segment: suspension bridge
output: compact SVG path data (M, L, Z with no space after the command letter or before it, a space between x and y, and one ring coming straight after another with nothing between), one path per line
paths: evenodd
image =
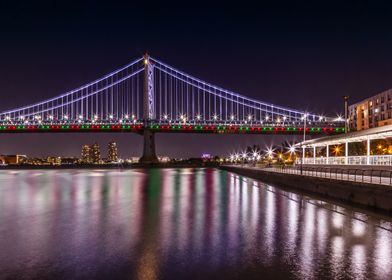
M154 133L188 133L267 134L333 134L345 132L343 119L335 119L303 111L291 109L259 101L216 86L180 71L146 54L146 55L92 82L53 98L0 113L0 133L58 133L71 132L75 133L88 132L132 132L144 135L144 149L141 161L154 163L157 159L155 151Z

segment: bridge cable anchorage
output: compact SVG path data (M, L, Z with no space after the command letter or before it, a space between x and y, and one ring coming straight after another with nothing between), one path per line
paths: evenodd
M335 123L329 118L306 112L275 105L256 100L219 87L187 74L146 54L146 55L98 79L56 97L36 103L0 113L0 124L26 124L109 123L128 123L149 125L148 123L186 125L234 125L311 128L313 126L339 126L342 121Z

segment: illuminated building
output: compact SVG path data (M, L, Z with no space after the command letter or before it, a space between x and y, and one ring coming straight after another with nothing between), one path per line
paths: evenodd
M27 158L27 156L25 155L0 155L0 164L20 164L26 162Z
M392 124L392 89L388 90L368 98L364 100L354 104L350 105L348 109L349 113L349 124L350 130L360 130L382 126Z
M48 159L46 160L49 164L54 165L61 165L62 162L61 157L53 157L51 156L46 158Z
M90 146L88 145L83 145L82 148L82 156L81 154L82 158L81 159L82 163L92 163L91 150Z
M90 155L92 162L92 163L96 164L100 163L101 160L100 155L100 147L98 143L94 143L90 148Z
M118 152L116 142L110 142L108 145L108 162L118 162Z

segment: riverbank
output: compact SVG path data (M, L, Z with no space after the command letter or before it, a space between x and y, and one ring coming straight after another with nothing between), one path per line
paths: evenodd
M284 187L288 189L295 189L303 191L307 193L321 195L327 198L352 204L358 206L384 212L391 216L392 212L392 187L368 183L347 181L336 179L312 177L293 174L281 173L266 171L261 169L235 166L220 166L221 169L239 174L245 176L253 178L278 187Z
M214 168L219 167L218 163L211 162L199 163L178 162L176 163L163 163L143 164L139 163L125 164L102 164L80 165L12 165L0 166L0 170L24 170L49 169L47 170L54 169L114 169L124 169L147 168L195 168L210 167Z

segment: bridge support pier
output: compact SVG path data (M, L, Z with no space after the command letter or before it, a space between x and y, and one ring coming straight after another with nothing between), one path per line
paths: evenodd
M157 156L156 157L155 144L155 133L148 129L145 129L143 134L144 140L144 144L142 157L139 160L139 162L144 164L157 163L159 162Z

